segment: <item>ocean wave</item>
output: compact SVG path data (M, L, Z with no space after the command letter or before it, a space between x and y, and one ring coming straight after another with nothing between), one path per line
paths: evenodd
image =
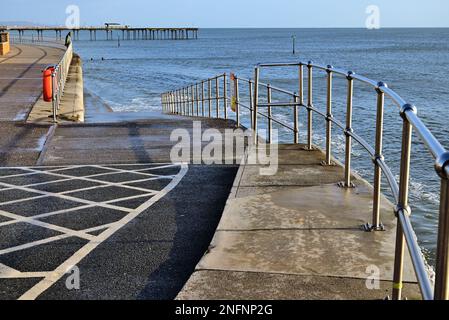
M110 105L114 112L140 112L157 111L161 111L161 104L160 97L137 97L132 99L129 103L117 103L112 101L108 101L109 106Z

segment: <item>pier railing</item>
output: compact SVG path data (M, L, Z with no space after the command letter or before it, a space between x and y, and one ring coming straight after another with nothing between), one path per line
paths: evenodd
M11 44L33 45L45 46L52 47L63 47L64 45L64 41L60 40L56 40L52 38L47 37L43 38L30 36L31 37L17 36L11 36L10 39Z
M352 188L351 173L351 161L353 141L359 143L371 157L374 165L374 185L372 221L364 226L366 231L374 232L384 230L380 214L381 186L381 174L385 176L394 199L397 224L393 284L393 299L398 300L402 299L404 256L406 246L410 254L413 266L423 299L449 300L449 153L434 136L417 115L417 108L406 101L384 83L375 81L352 72L309 62L260 64L255 67L254 80L242 79L232 74L231 76L221 75L213 79L223 79L223 95L215 94L215 98L210 97L214 90L209 87L208 95L196 95L192 89L205 83L204 81L188 87L162 94L163 112L188 116L219 117L220 110L218 102L215 114L210 111L212 99L217 102L222 99L224 109L222 113L225 120L228 115L226 109L229 104L235 113L235 118L239 126L243 108L248 110L255 143L258 142L259 117L263 117L267 122L267 142L271 143L272 124L276 123L292 132L294 144L299 142L298 108L305 108L307 112L307 149L313 150L313 114L319 115L326 123L326 156L323 165L332 165L332 126L338 127L345 134L345 179L339 186L343 188ZM412 134L414 129L435 160L436 171L441 179L438 242L436 257L435 284L433 284L410 219L412 213L409 204L410 169ZM377 99L376 114L376 130L374 147L354 131L352 123L353 117L353 99L355 81L371 86ZM398 106L402 120L402 139L401 154L399 183L385 161L383 152L384 109L386 96ZM268 68L296 68L298 76L298 93L292 92L260 82L261 71ZM342 76L347 83L345 123L338 121L333 115L333 76ZM325 72L327 79L326 112L319 111L314 105L314 95L313 78L315 70ZM293 118L291 123L285 123L272 115L275 108L293 108ZM248 87L249 101L246 105L240 99L240 91L242 84ZM280 102L272 102L273 91L285 96L285 100ZM205 113L198 110L200 105L204 108L204 102L208 102L209 111ZM230 87L232 93L229 97L226 88ZM229 87L226 83L229 78L232 82Z

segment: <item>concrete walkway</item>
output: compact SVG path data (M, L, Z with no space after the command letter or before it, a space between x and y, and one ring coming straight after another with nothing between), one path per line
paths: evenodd
M259 167L255 165L243 165L240 169L217 231L208 251L196 268L195 272L179 295L177 299L383 299L391 293L395 237L395 221L392 205L384 198L382 202L382 218L386 228L385 232L366 233L360 226L370 220L372 207L372 187L359 177L354 176L356 189L341 189L336 184L344 179L344 170L340 165L330 167L321 165L325 155L320 151L306 151L302 145L281 145L280 149L279 172L273 176L262 176L258 174ZM420 297L409 257L406 258L405 281L412 283L405 287L404 295L413 300ZM367 289L366 282L372 271L379 272L380 288L376 290Z
M18 45L13 45L10 53L6 56L0 58L0 121L22 121L26 119L32 107L42 94L42 70L48 65L58 63L64 54L64 49L40 46Z
M74 55L70 66L63 94L57 115L57 123L72 122L84 122L85 115L84 98L84 90L83 77L82 62L79 56ZM49 124L53 124L53 110L52 103L45 102L41 96L32 109L26 121L30 123Z

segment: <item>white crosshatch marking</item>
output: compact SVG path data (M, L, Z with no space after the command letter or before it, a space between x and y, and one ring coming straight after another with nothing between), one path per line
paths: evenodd
M115 164L113 165L85 165L46 167L16 167L0 168L0 218L3 217L0 228L14 228L19 223L35 227L48 229L59 234L0 249L0 279L23 278L44 278L39 283L22 295L21 299L35 299L63 276L67 267L78 263L88 254L117 231L155 203L176 187L187 172L188 168L187 164ZM7 261L1 260L4 255L14 253L72 237L84 239L89 242L67 259L54 270L41 270L33 272L22 272L7 265ZM82 230L76 230L53 223L41 221L46 218L58 217L60 215L75 215L83 210L95 208L123 213L122 217L111 223L103 223L98 220L98 225ZM35 201L43 201L47 199L55 199L72 203L73 207L65 208L58 208L58 204L53 205L50 211L33 215L21 211L27 203ZM94 183L94 186L77 188L75 187L59 192L42 191L39 187L72 182ZM82 195L100 191L107 193L108 188L113 188L113 192L122 191L126 194L116 193L113 199L95 201L86 199ZM158 190L133 186L132 183L163 182ZM118 204L123 202L136 200L149 198L136 208L129 208ZM13 200L6 199L5 193L23 192L23 197L19 196ZM162 170L169 170L177 173L168 175L158 174ZM12 170L22 170L22 173L9 174L1 175ZM39 177L52 177L52 180L39 182ZM118 178L118 182L104 181L111 177ZM22 182L28 178L33 179L32 183L27 184ZM81 170L89 170L93 174L83 174ZM98 231L103 231L97 235L90 234ZM126 174L133 177L127 179ZM16 178L19 183L14 184ZM135 193L129 196L128 192Z

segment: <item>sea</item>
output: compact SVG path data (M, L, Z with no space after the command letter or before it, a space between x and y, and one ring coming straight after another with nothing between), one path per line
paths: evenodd
M360 29L200 29L198 39L178 41L163 40L147 41L125 41L120 38L122 32L113 32L113 41L106 41L105 36L98 32L97 41L89 41L89 33L80 32L80 41L74 41L75 51L82 57L83 63L87 108L101 100L104 105L116 112L161 112L160 94L219 74L232 72L243 78L253 78L255 65L259 63L311 61L352 71L377 81L384 81L407 101L415 105L421 118L443 145L449 148L449 29L414 29L400 28L374 30ZM429 262L434 263L436 249L440 183L433 166L435 161L414 134L411 167L411 190L410 199L413 212L412 221L420 244ZM356 82L354 88L354 130L374 147L376 109L376 93L372 87ZM398 179L402 126L398 108L387 97L385 110L384 152L387 163ZM298 92L298 68L271 68L261 72L261 81L292 91ZM334 80L333 100L335 117L345 123L347 79L336 76ZM371 183L373 178L373 164L367 153L354 141L353 160L354 170ZM316 70L314 76L314 104L317 109L326 111L326 73ZM345 136L334 126L332 149L338 159L344 161ZM315 114L313 140L318 145L324 147L325 137L325 120ZM274 108L273 117L291 124L292 111L287 108ZM305 142L306 114L303 109L300 113L300 141ZM279 130L279 141L292 142L292 135L289 130L274 126ZM241 88L241 98L244 103L248 98L247 90ZM383 181L384 194L391 197L387 183ZM295 53L293 53L293 36L295 40ZM247 116L243 123L249 125Z

